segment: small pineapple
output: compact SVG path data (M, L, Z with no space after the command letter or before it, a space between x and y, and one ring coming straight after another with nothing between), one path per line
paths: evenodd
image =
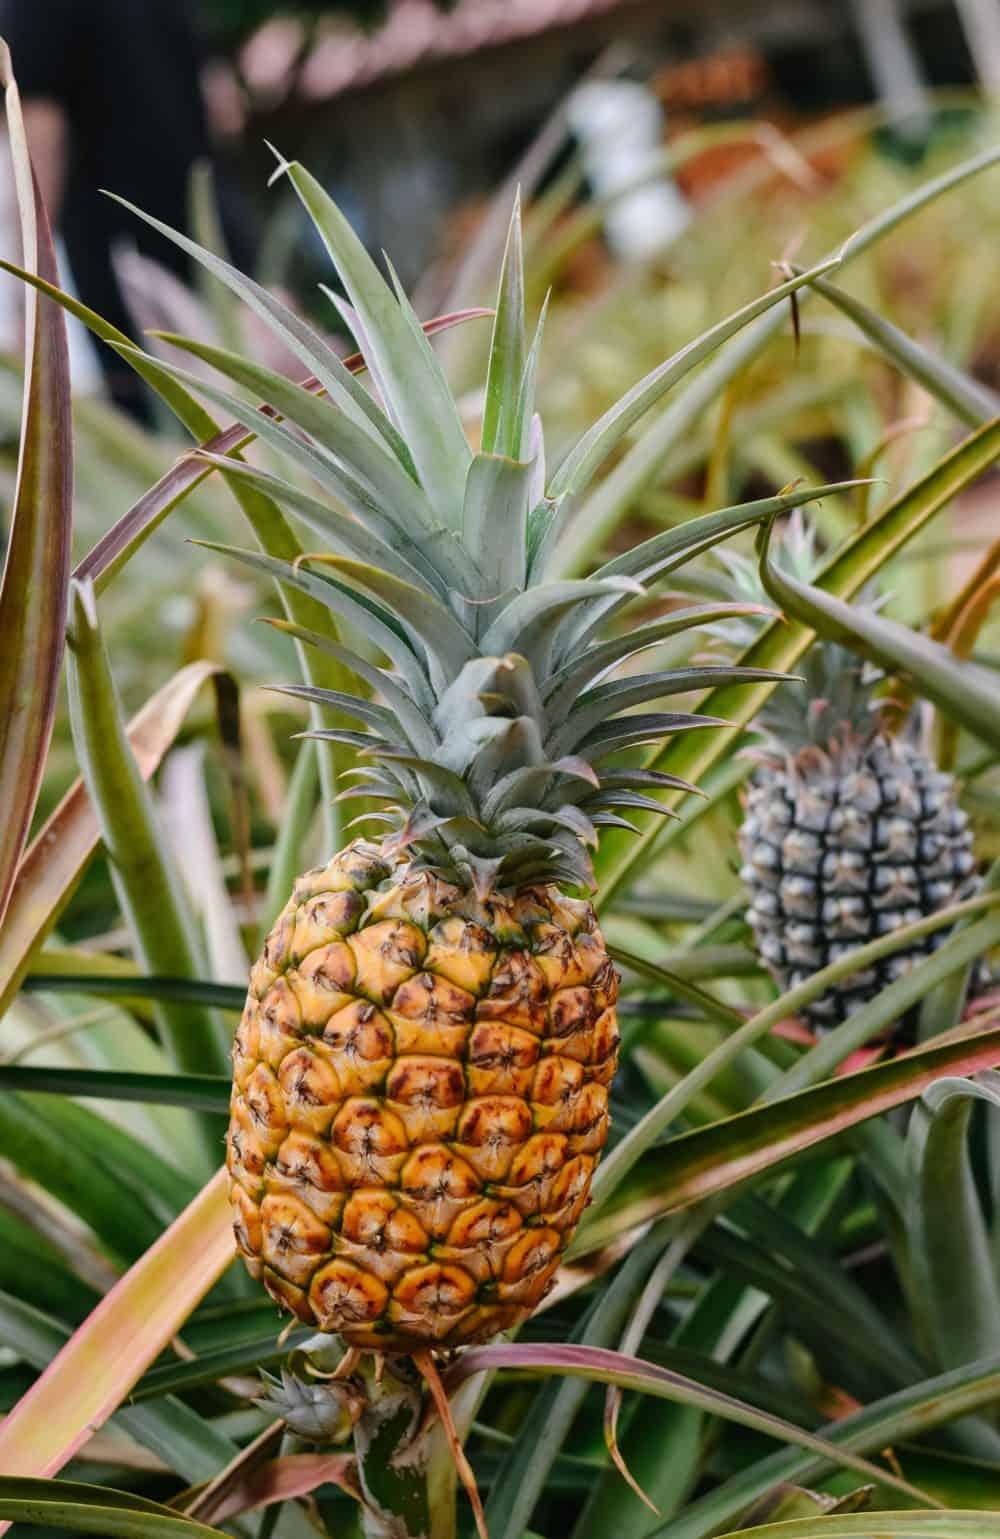
M939 770L917 740L915 716L895 737L885 729L872 690L879 676L839 644L819 642L806 655L803 681L776 692L755 722L768 736L747 800L741 835L742 876L751 896L749 915L761 956L782 990L793 987L853 950L971 894L976 884L972 840L965 813L957 806L955 778ZM805 1016L816 1030L835 1026L937 947L949 932L943 928L920 942L846 978L806 1008ZM812 532L793 516L781 553L807 579L812 565ZM740 590L752 590L756 569L748 569ZM734 573L741 560L728 555L727 564Z
M325 1382L299 1375L283 1365L279 1379L262 1371L262 1393L254 1397L254 1403L271 1416L281 1417L290 1432L306 1441L326 1445L347 1443L365 1408L365 1398L357 1383L350 1380L330 1381L327 1374Z
M383 839L359 838L297 882L256 963L236 1040L227 1163L237 1242L249 1269L287 1311L358 1348L400 1355L484 1340L524 1319L544 1296L582 1213L608 1129L608 1088L617 1064L616 975L586 892L595 886L589 854L602 827L632 828L621 812L665 810L648 792L686 783L621 760L622 751L718 723L698 714L635 708L715 684L780 677L754 668L706 667L612 677L621 664L690 626L747 611L744 604L700 605L637 625L627 606L694 553L761 519L762 504L724 510L655 536L579 581L549 575L564 522L596 468L673 376L662 368L603 416L545 482L543 433L532 404L541 324L530 347L525 336L518 211L511 222L490 349L480 450L473 450L432 348L398 285L390 288L324 190L297 165L285 168L332 254L350 301L337 300L359 343L375 390L370 393L318 335L236 271L158 224L275 326L315 377L303 387L208 343L171 338L247 392L241 396L165 361L154 365L220 405L308 475L288 480L232 458L210 461L317 532L325 554L290 562L244 550L229 553L334 613L341 641L292 621L274 622L354 672L357 690L289 689L327 714L313 734L358 754L357 782L340 795L385 802Z

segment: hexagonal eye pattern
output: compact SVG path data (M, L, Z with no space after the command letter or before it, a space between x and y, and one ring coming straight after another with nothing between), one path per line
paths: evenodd
M484 1340L518 1323L540 1303L588 1199L592 1175L607 1135L607 1088L617 1063L616 978L590 905L542 888L481 905L428 873L389 868L375 847L358 840L324 868L299 879L253 970L247 1004L234 1044L234 1080L227 1154L237 1242L249 1269L283 1308L355 1345L399 1351Z
M972 836L964 813L956 805L956 785L910 740L878 735L832 742L828 751L808 750L776 766L761 767L747 798L747 813L740 835L743 879L752 898L749 913L760 955L784 991L858 947L970 894L975 884ZM818 1030L837 1025L947 937L943 928L904 951L848 976L805 1009L806 1018Z

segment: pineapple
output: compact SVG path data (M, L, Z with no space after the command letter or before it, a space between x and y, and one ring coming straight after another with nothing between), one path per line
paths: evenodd
M820 641L806 654L803 682L776 692L755 722L768 736L748 797L740 835L741 875L751 896L749 915L759 953L781 989L792 988L853 950L972 894L976 884L972 837L965 813L957 806L955 778L939 770L918 741L916 714L896 736L887 731L872 691L880 676L839 644ZM833 1028L943 942L949 932L943 928L913 945L843 979L805 1009L813 1029ZM781 551L798 575L808 581L813 567L813 531L794 515ZM727 552L725 561L743 593L757 590L756 568Z
M442 877L411 853L357 839L323 868L300 878L253 971L247 1005L236 1039L229 1161L237 1238L250 1270L285 1308L356 1346L390 1350L482 1340L519 1323L542 1299L587 1200L593 1169L608 1132L607 1095L617 1061L616 976L589 902L569 898L544 880L481 892Z
M206 458L252 494L252 517L265 497L321 537L324 554L291 561L244 550L229 553L282 583L293 619L274 623L354 673L357 689L289 688L327 716L312 734L358 756L344 797L384 803L382 838L359 837L297 882L255 965L236 1041L227 1157L237 1243L250 1271L286 1311L357 1348L405 1355L481 1341L519 1324L545 1296L582 1212L608 1131L608 1091L618 1057L617 978L590 901L591 857L601 827L632 828L622 812L665 810L648 792L689 786L636 763L634 750L670 734L719 724L691 712L634 708L716 685L778 676L720 665L611 677L623 663L685 629L747 610L744 604L696 605L638 624L635 601L683 560L809 494L726 509L656 535L579 581L550 576L564 523L600 463L671 382L725 337L806 279L792 279L639 384L571 449L546 484L543 433L532 403L542 322L527 344L517 209L510 227L493 327L478 451L473 449L428 338L395 280L389 286L329 197L300 166L284 166L333 257L348 298L336 299L361 348L373 388L370 392L316 333L229 265L158 224L275 327L315 377L301 386L209 343L170 338L249 393L241 396L173 363L141 361L223 407L300 472L290 480L232 458ZM339 631L314 629L320 605L334 614Z

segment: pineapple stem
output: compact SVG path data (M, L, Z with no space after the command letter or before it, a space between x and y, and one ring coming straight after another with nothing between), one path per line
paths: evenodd
M431 1352L427 1350L414 1354L414 1361L430 1390L453 1461L472 1506L480 1539L489 1539L483 1507L474 1472L469 1464L453 1418L450 1403Z
M367 1362L363 1372L367 1405L354 1429L359 1479L363 1495L362 1526L366 1539L431 1539L432 1529L428 1484L428 1452L426 1440L419 1436L423 1400L415 1377L407 1374L405 1363L396 1360L378 1383Z

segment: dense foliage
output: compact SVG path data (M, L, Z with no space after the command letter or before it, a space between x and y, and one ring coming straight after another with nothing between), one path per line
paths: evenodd
M235 1262L221 1162L229 1054L252 958L300 872L349 839L333 776L371 763L369 742L338 714L361 674L363 719L388 732L439 655L441 615L343 555L344 546L423 498L443 463L428 446L445 399L421 337L418 394L400 361L421 330L375 281L316 189L313 211L363 302L387 306L386 347L355 314L361 356L345 360L207 252L218 341L154 355L115 339L204 454L188 455L86 407L76 420L82 543L71 579L70 429L62 307L43 209L32 197L14 99L8 94L24 230L29 362L0 612L3 696L0 981L5 1046L0 1067L0 1405L0 1518L83 1533L449 1536L472 1527L449 1417L475 1471L491 1538L758 1535L996 1535L1000 1530L999 1026L988 966L1000 940L997 886L996 538L989 517L1000 438L985 302L996 232L990 202L1000 151L969 142L917 177L875 159L857 123L840 181L780 193L819 259L805 273L771 224L792 149L716 199L672 252L643 272L571 280L568 254L593 233L540 200L526 218L528 311L557 277L536 386L550 431L545 496L524 512L525 546L506 547L479 517L481 548L515 565L557 512L567 515L544 566L551 589L609 566L634 582L607 635L607 717L635 728L601 778L625 800L598 809L594 904L620 975L621 1067L611 1095L611 1141L552 1291L514 1337L442 1356L437 1401L407 1359L349 1361L340 1381L341 1343L282 1318ZM915 793L943 766L972 828L976 880L864 930L858 943L775 985L750 926L738 844L761 714L786 673L806 675L828 641L861 666L890 737L908 720L922 730L905 823L914 882L930 889L932 807ZM438 345L472 445L503 449L525 380L509 367L521 290L505 267L485 394L466 393L492 326L474 313L478 272L500 268L506 207L467 264ZM277 331L336 402L228 349L246 305ZM612 713L654 700L666 677L688 683L679 702L721 723L646 747L667 728ZM817 492L815 563L804 573L781 559L785 514ZM360 416L408 454L370 456L365 484L347 478ZM817 1004L869 968L878 982L823 1031ZM731 531L761 586L750 596L714 548ZM246 570L181 542L189 529L216 547L257 543ZM379 740L379 775L427 776ZM365 585L347 646L330 617ZM494 687L477 697L476 719L512 719ZM306 697L264 693L302 666ZM482 778L484 759L470 752L447 781ZM891 773L879 759L879 816L892 810ZM541 671L550 657L535 632L518 638ZM250 626L250 614L282 605L284 626ZM311 554L338 550L337 588ZM649 645L638 666L627 657L638 625ZM586 883L577 860L558 879Z

